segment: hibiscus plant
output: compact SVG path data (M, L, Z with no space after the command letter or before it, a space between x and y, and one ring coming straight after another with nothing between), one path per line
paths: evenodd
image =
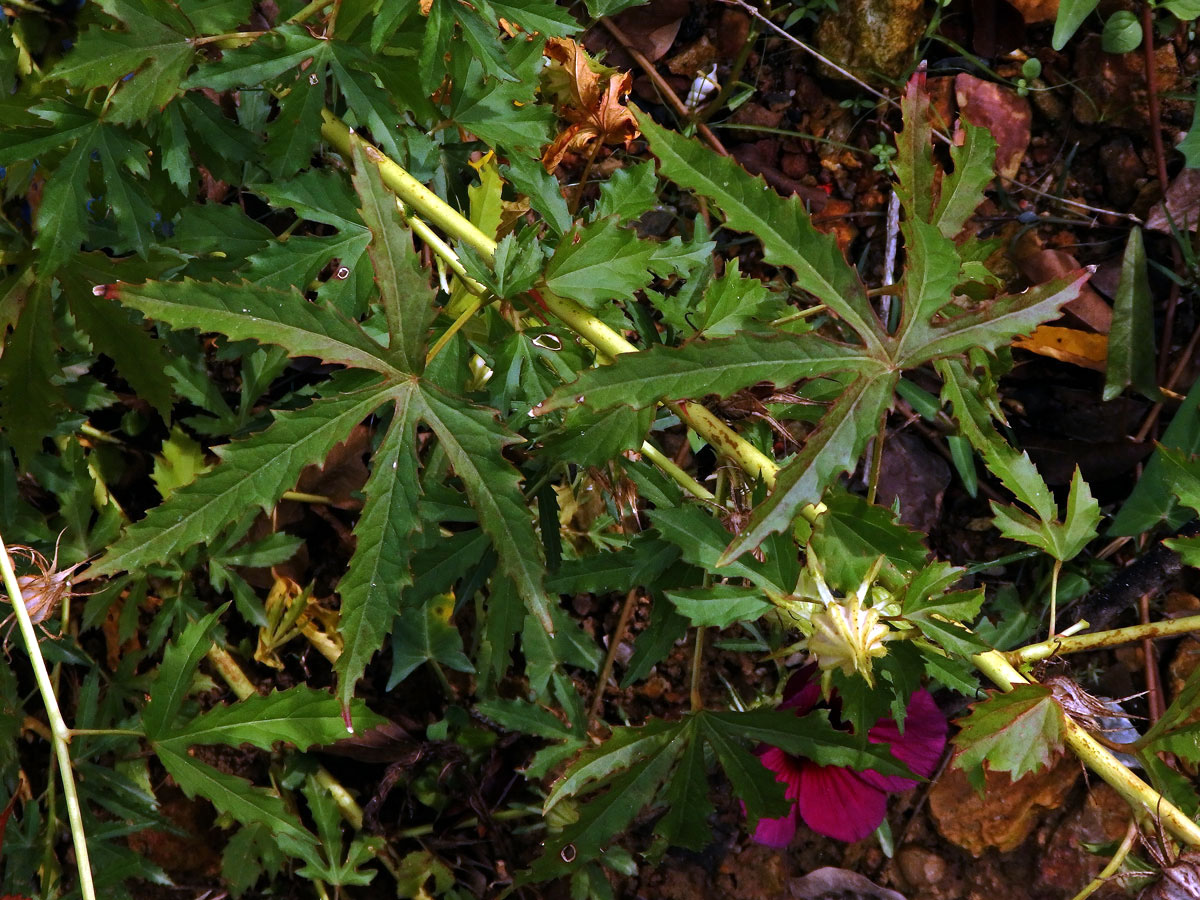
M61 539L61 556L20 580L2 552L0 562L51 723L83 896L120 896L124 877L166 878L121 839L128 831L168 828L154 791L178 790L219 810L226 881L236 895L287 867L322 885L366 884L382 866L408 896L457 895L450 863L416 843L395 846L364 830L364 809L310 751L353 733L400 750L367 812L375 816L396 782L434 819L449 807L480 814L472 828L532 815L545 828L543 849L508 872L516 885L568 875L576 896L611 896L606 870L628 873L674 846L701 850L710 840L715 784L727 784L745 811L748 836L782 847L803 824L844 841L885 833L887 798L935 775L949 730L935 696L976 700L954 741L962 768L1023 774L1067 748L1182 841L1200 846L1195 795L1159 763L1160 750L1195 763L1194 682L1137 745L1149 785L1100 745L1077 706L1029 674L1037 658L1137 638L1128 631L1064 635L1014 650L1037 626L1005 633L973 572L941 559L874 494L889 415L902 399L946 431L959 477L974 486L979 461L1007 500L992 503L995 529L1052 559L1052 583L1098 532L1099 505L1077 471L1061 511L1037 467L1006 439L997 383L1013 364L1009 342L1057 316L1089 277L1083 270L1016 291L988 268L999 248L969 227L993 175L994 139L981 127L937 121L920 72L907 85L893 164L904 272L873 290L802 204L627 101L630 78L593 60L575 40L581 23L550 1L409 4L105 0L87 8L71 40L2 22L16 56L0 58L11 122L0 139L5 197L29 204L4 221L0 418L4 463L0 537L31 562ZM36 864L58 831L52 782L43 817L25 813L1 891L54 890L61 869ZM644 682L685 646L687 711L627 717L614 691ZM441 783L455 768L501 770L501 734L532 749L487 818L475 780L470 808ZM1168 436L1152 465L1171 473L1179 503L1200 510L1200 472ZM703 690L713 653L734 654L757 673L752 692ZM616 633L598 636L574 614L588 596L621 606ZM396 695L423 711L424 741L385 718ZM657 239L638 230L666 195L675 199L672 237ZM260 764L227 771L209 746L248 747ZM61 583L86 558L83 624ZM0 692L14 711L25 702L11 669L0 667ZM78 673L74 711L57 709L63 669ZM282 689L259 695L245 669L278 673ZM566 192L551 172L567 159L585 172ZM762 250L725 261L734 231ZM616 659L635 609L642 610L630 656ZM616 162L594 193L587 181L607 154ZM587 0L596 17L630 4ZM47 642L34 626L56 623L63 642ZM22 716L0 719L13 748ZM12 784L19 764L12 750L0 759Z

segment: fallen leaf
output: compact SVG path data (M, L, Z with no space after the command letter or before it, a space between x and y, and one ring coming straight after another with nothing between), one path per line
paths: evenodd
M849 870L833 867L822 867L804 876L788 882L788 894L797 900L823 900L830 897L851 897L863 900L905 900L904 896L895 891L881 887L862 875Z
M543 93L552 98L559 115L571 123L546 149L541 160L548 171L553 172L568 152L578 151L598 140L611 145L628 144L639 133L634 117L624 103L632 86L632 76L601 65L591 58L581 45L567 39L552 38L545 44L544 55L552 62L543 73Z
M955 76L955 92L960 114L971 124L986 127L997 141L995 170L998 175L1011 179L1016 177L1030 140L1032 115L1028 99L1019 96L1015 90L1006 86L987 81L965 73Z
M1195 231L1200 220L1200 169L1183 168L1168 187L1164 200L1153 207L1146 221L1146 228L1164 233L1171 233L1172 225L1181 232Z
M1064 251L1043 247L1040 239L1032 230L1021 237L1014 254L1015 261L1022 275L1032 284L1038 284L1073 273L1081 267L1074 256ZM1063 308L1063 312L1099 333L1107 334L1112 326L1112 307L1090 284L1085 284L1077 297Z
M1042 325L1027 337L1019 336L1012 341L1013 348L1025 350L1085 368L1103 372L1106 367L1108 340L1106 335L1063 327Z

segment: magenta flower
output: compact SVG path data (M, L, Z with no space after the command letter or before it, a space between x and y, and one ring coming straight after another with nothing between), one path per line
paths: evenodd
M786 786L785 797L794 802L789 814L778 819L760 819L752 839L769 847L786 848L797 830L797 814L814 832L853 843L871 834L885 818L887 794L906 790L918 784L915 780L898 776L884 776L871 770L857 772L842 766L824 766L770 746L757 751L761 761ZM905 727L902 734L893 718L883 718L867 732L870 743L888 743L893 756L923 778L934 774L946 743L947 723L928 691L917 690L906 705ZM789 682L780 708L794 709L797 715L805 715L820 702L820 686L810 680L817 667L813 664L798 671Z

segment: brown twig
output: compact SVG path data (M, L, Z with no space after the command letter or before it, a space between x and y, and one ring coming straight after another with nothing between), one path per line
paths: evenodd
M601 705L608 680L611 675L618 646L623 641L638 593L637 587L628 592L622 605L616 625L609 639L609 643L597 684L588 712L587 720L590 724L595 718Z
M684 119L690 118L690 112L684 103L657 70L651 61L633 47L629 39L619 27L608 18L603 18L600 22L613 36L639 65L659 91L663 99L677 115ZM729 152L706 124L697 123L697 133L718 153L723 156L728 156Z
M1157 173L1165 201L1168 185L1168 179L1165 150L1162 135L1162 127L1155 56L1153 8L1147 1L1142 7L1142 21L1145 76L1148 97L1150 134L1155 155ZM1171 351L1175 314L1180 292L1178 279L1172 279L1169 291L1160 340L1157 379L1161 384L1166 374ZM1171 242L1173 271L1177 277L1182 269L1182 255L1177 239Z
M1146 638L1142 642L1147 700L1149 718L1152 724L1158 721L1161 717L1165 708L1163 701L1162 693L1157 664L1157 652L1152 639ZM1139 611L1141 624L1146 625L1150 623L1149 612L1149 601L1151 594L1147 592L1139 596Z

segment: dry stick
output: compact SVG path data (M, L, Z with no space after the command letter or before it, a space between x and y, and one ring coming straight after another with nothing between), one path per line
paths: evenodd
M684 119L690 118L690 111L667 82L659 73L647 57L633 47L629 39L619 27L608 18L603 18L601 23L625 49L649 77L664 99L677 115ZM706 124L696 123L697 133L717 152L723 156L730 156L729 152Z
M1144 663L1145 680L1148 698L1148 711L1151 724L1157 722L1163 714L1164 706L1157 662L1157 654L1153 639L1148 636L1141 641ZM1150 593L1143 593L1139 599L1140 622L1144 626L1150 625L1149 608Z
M1150 131L1165 208L1168 183L1165 151L1162 136L1162 126L1158 93L1157 70L1155 56L1153 11L1150 2L1144 2L1142 8L1142 21L1145 75L1149 104ZM1182 268L1182 254L1177 240L1171 240L1173 271L1177 277L1171 281L1160 342L1157 376L1158 382L1162 383L1170 356L1175 314L1180 292L1178 277Z
M587 719L588 723L595 719L601 705L608 680L611 675L618 646L624 638L632 612L634 604L638 596L638 588L634 587L627 594L622 605L616 625L609 639L609 645L603 663L596 689L588 711Z

